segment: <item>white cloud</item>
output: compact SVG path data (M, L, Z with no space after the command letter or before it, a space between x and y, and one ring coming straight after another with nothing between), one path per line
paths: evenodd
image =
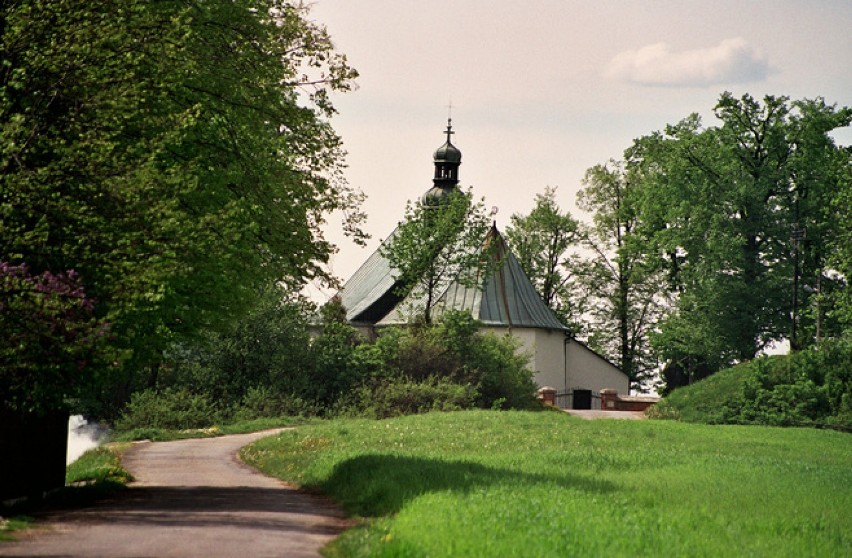
M636 50L630 50L619 53L610 62L605 71L607 77L637 84L658 86L699 87L722 84L762 81L767 77L769 67L767 59L755 48L742 38L725 39L717 46L702 49L688 50L677 52L672 50L668 44L662 42L646 46Z

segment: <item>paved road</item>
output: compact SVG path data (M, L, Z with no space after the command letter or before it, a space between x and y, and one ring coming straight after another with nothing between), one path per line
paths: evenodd
M83 557L204 557L236 557L247 558L280 556L298 558L319 556L318 550L347 526L342 514L327 501L295 490L274 479L262 475L238 460L235 454L241 447L273 432L266 432L217 438L138 444L124 455L123 462L137 480L116 499L85 509L49 515L44 530L29 531L16 543L0 543L0 556Z
M588 420L603 419L632 420L642 420L648 417L641 411L618 411L596 410L567 410L566 412L571 415Z

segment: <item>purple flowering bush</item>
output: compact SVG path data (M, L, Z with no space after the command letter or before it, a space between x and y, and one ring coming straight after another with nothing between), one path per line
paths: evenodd
M14 410L39 413L45 411L63 408L67 401L88 378L93 369L92 365L107 331L107 324L95 316L95 301L87 295L80 275L73 270L55 274L49 271L33 275L26 264L15 264L0 260L0 392L5 406Z

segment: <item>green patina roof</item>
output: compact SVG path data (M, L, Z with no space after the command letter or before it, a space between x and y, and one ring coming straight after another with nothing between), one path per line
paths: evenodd
M435 318L448 309L469 311L486 325L500 327L525 327L567 331L548 306L542 301L514 255L509 249L496 227L491 228L485 243L494 247L499 263L497 268L479 288L467 287L456 281L450 281L440 293L432 311ZM353 322L380 325L395 325L409 323L413 308L422 308L425 294L416 290L403 299L397 293L397 284L394 271L378 249L354 274L338 293L347 312L347 319Z

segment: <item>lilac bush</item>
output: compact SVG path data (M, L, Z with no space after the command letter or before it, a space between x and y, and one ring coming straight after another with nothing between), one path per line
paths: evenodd
M92 373L92 365L108 329L107 323L95 317L96 301L87 295L80 275L73 270L57 273L46 271L34 275L25 263L15 264L0 260L0 392L7 407L28 412L38 412L61 408Z

